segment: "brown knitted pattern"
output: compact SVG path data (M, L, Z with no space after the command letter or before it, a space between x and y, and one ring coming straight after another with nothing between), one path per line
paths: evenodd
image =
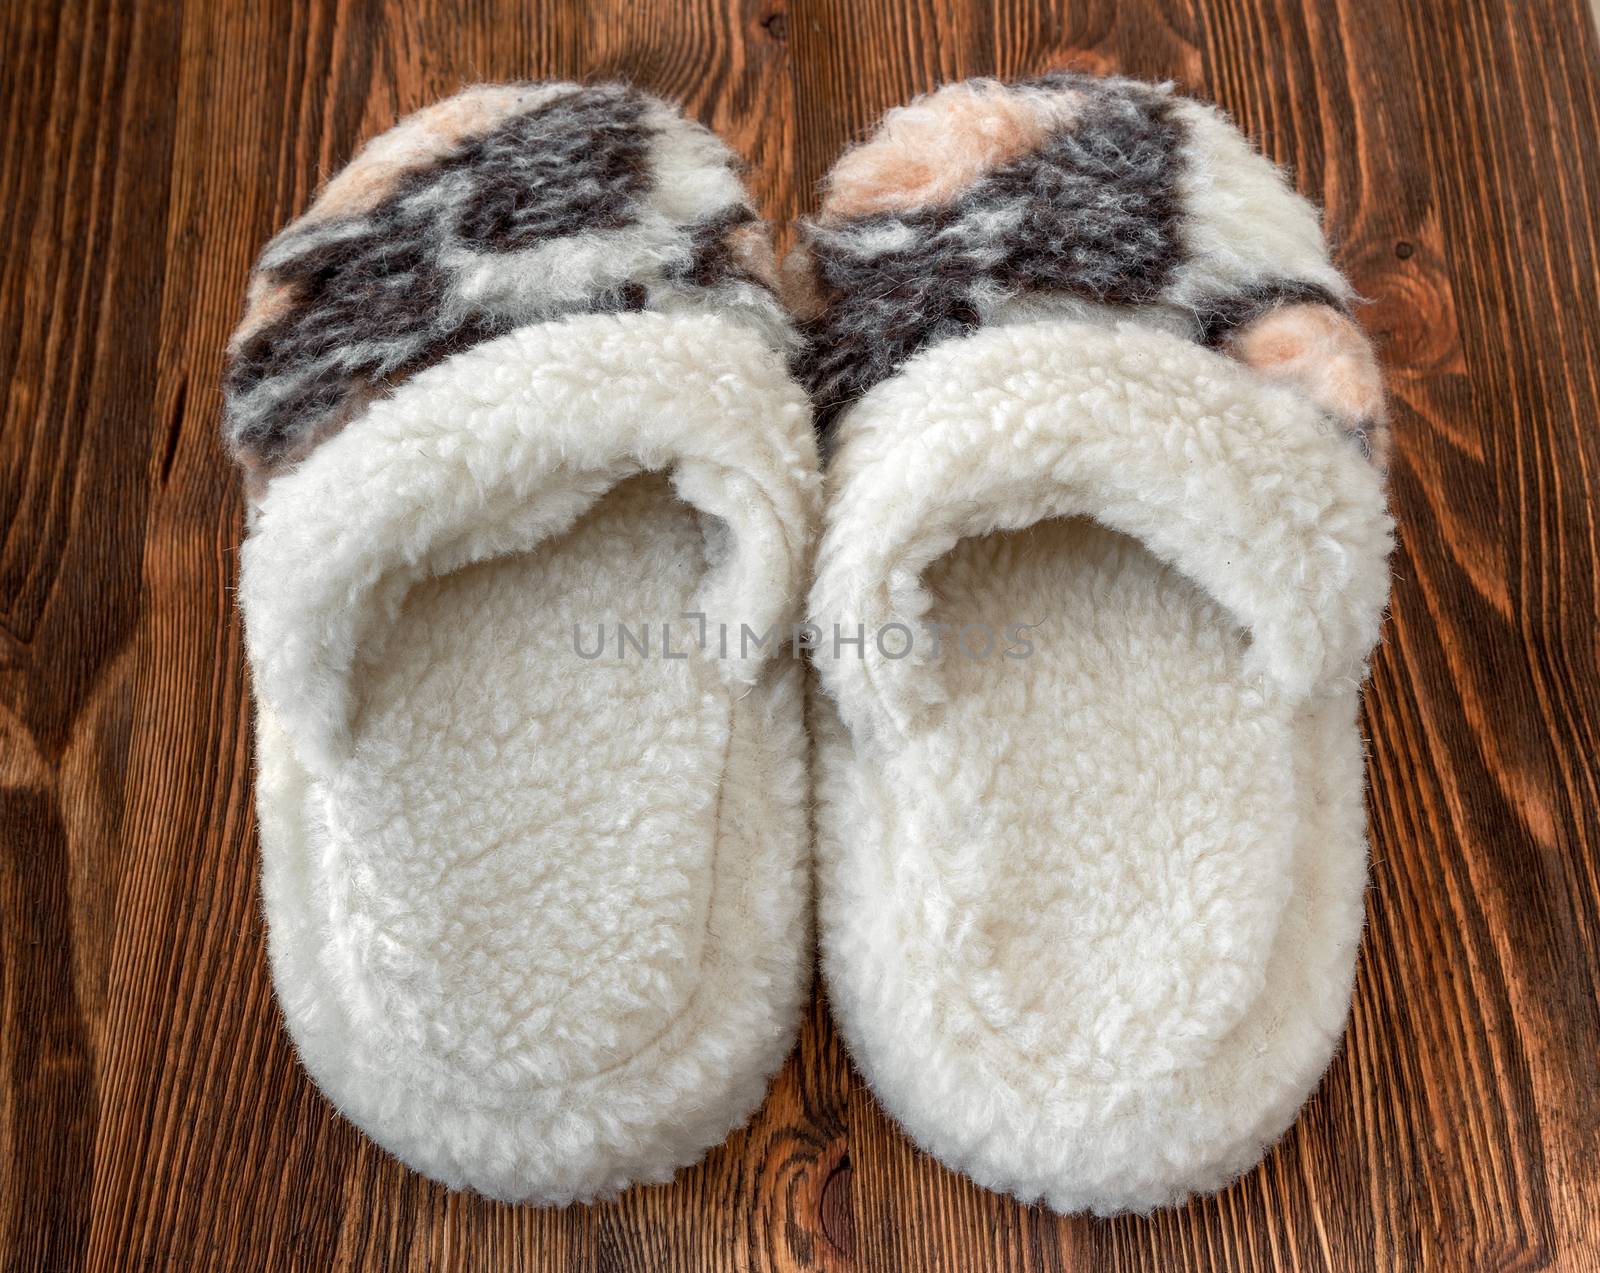
M1351 291L1319 252L1274 259L1271 246L1233 258L1210 249L1201 224L1211 211L1204 178L1217 166L1249 167L1269 206L1309 215L1292 190L1217 117L1155 85L1062 73L1012 86L982 79L953 85L890 114L868 141L845 154L829 176L820 215L802 228L799 244L784 266L786 297L799 319L805 343L795 370L812 393L822 427L922 349L989 324L1052 315L1155 322L1306 387L1368 453L1384 451L1381 382L1367 341L1346 311ZM1216 129L1225 130L1240 152L1217 151ZM1211 127L1204 149L1195 131Z
M225 436L232 453L258 483L293 462L403 380L465 349L523 326L578 313L706 306L750 320L775 344L787 345L787 322L777 303L770 240L737 179L735 157L712 135L656 99L619 85L527 84L477 87L410 117L371 144L326 187L310 211L267 244L251 279L245 316L230 344L225 381Z

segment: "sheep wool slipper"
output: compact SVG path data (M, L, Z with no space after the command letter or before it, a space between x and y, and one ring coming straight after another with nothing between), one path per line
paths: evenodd
M1064 1211L1146 1209L1227 1183L1283 1132L1327 1065L1346 1018L1363 907L1365 849L1358 691L1385 606L1392 530L1382 490L1383 402L1374 356L1347 312L1351 291L1330 263L1316 213L1216 110L1136 82L1061 75L1026 84L958 83L890 114L876 135L837 163L820 216L785 272L812 343L803 368L827 430L826 514L809 609L818 634L819 934L830 1000L861 1072L920 1146L985 1185Z
M808 977L809 857L802 666L775 646L690 645L696 626L783 624L799 606L820 487L809 407L784 362L794 339L776 297L770 246L723 144L661 102L622 87L545 84L475 88L412 117L368 146L261 255L225 377L225 431L251 496L240 589L258 712L258 805L271 964L280 1003L306 1069L345 1115L419 1172L502 1199L558 1204L669 1177L748 1118L792 1042Z

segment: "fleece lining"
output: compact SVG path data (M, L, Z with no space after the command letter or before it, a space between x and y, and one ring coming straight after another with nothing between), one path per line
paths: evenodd
M260 712L260 818L275 985L305 1064L339 1108L387 1148L429 1176L503 1198L558 1204L669 1176L747 1118L792 1041L807 975L805 779L797 665L772 650L677 660L580 659L574 630L650 625L695 611L782 623L792 615L814 493L808 413L775 354L741 328L718 320L649 315L580 317L503 336L418 376L268 487L245 547L241 590Z

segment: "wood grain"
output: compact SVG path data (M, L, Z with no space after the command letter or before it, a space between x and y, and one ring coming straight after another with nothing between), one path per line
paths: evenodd
M1600 515L1600 49L1588 0L1050 0L553 0L110 3L13 0L0 11L0 393L0 1248L12 1268L713 1270L1600 1269ZM600 1206L541 1212L450 1194L402 1170L341 1121L298 1070L271 999L256 883L248 718L233 589L242 507L216 440L221 352L254 251L362 141L417 107L474 79L620 75L679 99L744 153L765 212L782 223L814 206L813 187L836 153L889 106L949 78L1069 65L1168 79L1221 103L1320 200L1381 341L1396 397L1395 505L1403 528L1392 615L1366 704L1375 864L1349 1041L1297 1126L1261 1167L1218 1197L1149 1218L1060 1218L984 1193L911 1149L851 1072L819 998L797 1050L754 1123L677 1181Z

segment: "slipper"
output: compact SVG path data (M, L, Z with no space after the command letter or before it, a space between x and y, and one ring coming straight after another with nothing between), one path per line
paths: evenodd
M984 1185L1063 1211L1146 1209L1225 1184L1284 1131L1328 1064L1348 1009L1366 873L1358 692L1386 602L1392 529L1382 493L1383 403L1377 369L1311 209L1217 111L1140 83L1064 75L1018 85L958 83L895 112L832 172L822 210L784 271L811 344L802 368L827 429L826 510L810 605L818 671L819 931L829 998L860 1071L915 1142Z
M476 88L413 116L368 146L261 255L226 375L226 435L251 494L239 589L258 711L258 805L270 957L278 998L305 1068L345 1115L417 1171L497 1198L559 1204L665 1178L746 1121L792 1043L808 978L809 847L801 664L777 646L688 645L696 627L782 625L798 607L819 486L809 408L784 363L792 333L775 297L770 247L725 146L662 102L622 87L544 84Z

